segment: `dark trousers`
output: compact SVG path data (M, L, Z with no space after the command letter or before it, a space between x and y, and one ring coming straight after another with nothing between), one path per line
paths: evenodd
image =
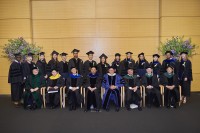
M146 87L147 100L147 104L152 105L154 103L157 105L155 106L160 106L161 104L161 95L160 90L156 88L148 89Z
M165 87L164 90L164 94L165 106L173 105L173 106L178 102L179 102L180 97L179 93L178 88L174 88L173 90L170 90Z
M131 91L128 87L126 88L125 89L125 105L128 109L130 106L130 104L134 103L135 104L139 106L140 106L141 97L140 94L141 94L139 89L135 90L137 91L135 93L132 89Z
M99 89L94 90L93 92L88 89L86 91L86 104L85 102L86 109L88 109L89 110L91 105L92 105L95 107L93 108L100 109L100 105L101 107L100 103L101 105L100 100L101 100L100 93L98 90Z

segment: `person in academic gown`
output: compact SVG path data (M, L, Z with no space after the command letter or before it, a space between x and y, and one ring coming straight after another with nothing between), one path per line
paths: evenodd
M20 53L16 53L15 55L14 53L15 59L10 66L9 70L8 79L8 83L12 84L11 85L11 99L15 106L18 107L19 107L21 98L22 98L23 90L22 86L23 80L23 78L22 65L20 61L21 61L21 55Z
M33 61L33 55L35 54L31 53L28 53L26 57L26 62L25 60L22 64L22 67L24 79L25 80L32 74L32 70L35 66L35 63Z
M75 110L76 110L77 106L80 106L83 101L83 98L80 92L80 90L82 86L83 80L82 75L78 74L78 72L76 68L77 67L72 67L71 70L71 72L67 78L67 84L66 82L68 92L67 96L68 94L68 99L69 109L70 111Z
M179 93L179 88L178 90L179 85L178 81L178 77L173 71L173 66L169 66L171 65L167 66L166 71L168 71L164 73L161 78L161 83L164 87L164 96L165 106L169 108L172 107L172 108L176 108L178 106L176 106L179 101L180 98Z
M120 61L121 54L117 53L115 54L115 58L113 62L112 61L112 66L116 69L116 73L120 75L122 75L122 71L123 67L121 60Z
M84 62L83 66L83 70L84 76L87 76L90 72L92 67L97 66L97 65L96 61L93 60L93 56L94 52L92 51L90 51L85 54L87 54L89 59Z
M146 71L146 67L150 65L149 64L147 60L146 60L143 52L139 54L138 55L138 61L136 63L136 70L137 74L140 79L145 75Z
M53 52L52 50L51 56L51 60L48 62L47 67L47 73L48 77L51 76L52 70L53 69L59 70L58 69L58 62L59 64L58 57L59 53L58 52L54 50Z
M141 98L140 85L140 81L138 77L136 77L138 76L134 74L134 72L133 68L128 68L127 73L123 78L125 82L125 86L124 84L125 90L125 105L128 111L132 110L130 108L130 104L134 103L135 104L138 106L138 110L140 111L142 110L141 103Z
M60 54L62 59L63 60L59 62L58 65L58 70L62 77L66 79L68 74L68 62L66 61L67 57L65 57L69 54L63 52L63 53Z
M174 72L177 76L178 75L179 63L179 61L177 59L173 58L173 53L170 51L166 51L165 54L166 58L165 61L164 59L162 63L161 74L164 74L166 71L166 69L169 65L173 67L174 68Z
M101 105L101 99L100 95L101 85L101 79L98 73L97 72L97 68L96 66L92 66L90 71L92 71L87 75L85 84L84 86L86 90L86 95L85 112L86 112L91 109L90 108L93 104L94 109L98 112L99 112Z
M70 71L72 67L75 67L77 69L78 73L78 74L83 75L83 60L78 57L78 52L79 54L80 50L75 49L70 53L73 53L73 59L72 57L69 61L68 67Z
M27 109L34 109L32 110L39 108L41 108L42 104L41 88L45 86L46 85L45 78L40 72L39 74L39 68L35 67L34 67L32 71L32 73L28 78L26 81L25 86L24 103L24 108Z
M52 73L50 77L48 78L47 83L47 89L46 98L47 106L52 109L53 109L59 106L60 100L60 86L61 88L64 84L64 81L60 74L59 75L58 70L54 69L52 69Z
M103 53L99 58L100 58L100 63L97 64L97 68L98 72L102 79L103 81L103 77L106 73L107 75L108 69L110 66L107 62L108 61L106 61L108 57Z
M36 65L39 69L39 73L45 77L46 80L47 76L47 70L46 72L47 63L45 57L45 52L41 52L37 55L39 55L39 59L36 64Z
M160 78L160 74L161 68L162 67L160 62L158 60L160 57L160 55L156 54L153 55L153 60L150 64L150 66L151 66L153 70L153 74L157 76L159 78Z
M110 111L109 110L110 101L114 101L115 107L115 111L118 112L120 108L120 98L121 100L120 94L120 90L123 85L123 80L121 76L115 73L115 68L111 66L112 67L109 67L108 73L104 75L104 80L103 78L102 86L105 90L105 92L103 96L102 106L106 111Z
M132 54L134 53L130 52L126 52L125 55L126 53L126 58L121 62L122 64L122 76L126 75L127 74L127 70L130 68L133 68L131 69L135 70L135 61L136 60L132 59Z
M146 72L144 76L143 75L141 82L142 80L142 84L145 88L145 90L147 97L146 95L147 99L147 107L152 108L150 107L154 104L156 107L160 107L161 105L161 96L159 84L157 76L153 74L153 72L151 66L147 66L149 67L146 67Z
M190 60L189 60L187 56L188 54L188 52L182 52L180 53L181 57L179 71L179 77L180 83L182 90L182 99L183 103L186 103L186 97L190 97L191 83L192 79L193 81L192 70L192 64Z

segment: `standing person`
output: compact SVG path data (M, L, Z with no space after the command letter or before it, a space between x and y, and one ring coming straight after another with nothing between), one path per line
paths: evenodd
M180 53L181 57L179 71L179 78L182 91L182 99L183 103L186 103L186 97L190 97L191 84L192 78L193 80L192 73L192 64L190 60L189 60L187 56L188 54L188 52L182 52Z
M178 106L176 106L179 101L180 98L179 95L178 85L179 87L178 79L177 75L173 72L173 66L169 66L171 65L167 66L166 71L168 71L164 73L161 78L161 83L164 87L164 91L165 105L167 108L175 108Z
M147 66L149 67L146 67L146 72L144 76L143 75L141 82L142 80L142 84L145 88L146 95L145 93L146 96L147 94L147 107L150 108L152 108L150 107L154 104L156 107L160 107L161 105L161 96L159 84L157 76L153 74L153 72L151 66Z
M72 57L69 61L68 67L70 71L72 67L75 67L77 69L78 73L78 74L83 75L83 63L82 58L81 60L78 56L78 52L79 54L80 50L75 49L70 53L73 53L73 59Z
M138 61L136 63L136 67L137 75L138 75L140 79L145 75L146 71L146 67L150 65L149 64L147 60L146 60L143 52L139 54L138 55Z
M77 70L76 67L72 67L71 70L71 72L68 77L66 81L68 83L66 83L68 91L68 99L69 109L70 111L75 110L76 110L77 106L80 106L83 100L80 90L82 86L83 80L82 76L80 74L79 75Z
M128 68L127 73L123 78L125 82L125 105L128 111L132 110L130 108L130 104L134 103L135 104L138 106L138 110L141 111L142 111L141 102L141 97L140 86L140 82L137 76L137 75L134 74L134 72L133 68Z
M111 66L107 63L107 58L108 58L104 53L99 57L100 59L100 63L98 63L97 68L98 72L103 79L103 76L108 72L108 68Z
M122 74L123 76L127 74L127 71L129 68L133 68L131 69L135 70L135 61L136 60L132 59L132 54L134 53L130 52L126 52L125 55L126 53L126 57L122 62Z
M116 73L120 75L122 75L122 73L123 65L122 65L120 57L121 57L121 54L117 53L115 54L115 58L113 62L112 61L112 66L116 69Z
M162 64L161 73L162 74L166 72L166 69L169 65L173 67L175 69L173 70L176 75L178 75L179 63L179 61L174 58L173 57L173 53L170 51L166 51L165 54L166 58L167 59L163 60Z
M22 85L23 79L22 65L20 61L21 61L21 55L20 53L16 53L15 55L14 53L15 59L10 66L9 70L8 79L8 83L12 84L11 85L11 99L15 106L18 107L20 106L20 102L22 97L23 91Z
M59 53L58 52L54 50L53 52L52 50L51 56L51 60L48 62L47 67L47 73L48 77L51 76L52 70L53 69L58 70L58 62L59 64L58 57Z
M104 75L104 77L103 81L102 86L105 90L105 92L103 96L103 100L102 105L103 109L106 109L104 110L109 111L110 107L109 109L110 101L113 100L115 104L115 110L117 113L120 109L120 90L123 85L123 80L121 76L115 73L115 69L111 66L112 67L109 67L108 73Z
M91 72L87 75L85 85L84 84L86 91L86 95L85 112L86 112L91 109L90 108L93 104L93 106L95 110L95 111L99 112L101 105L100 88L101 90L101 79L98 73L97 72L97 67L93 66L92 68L91 66Z
M161 68L162 67L161 64L158 59L160 58L160 55L156 54L153 55L153 60L150 64L150 66L151 66L153 70L153 74L157 76L159 78L160 78L160 74Z
M24 103L24 108L26 109L30 109L34 110L38 108L38 109L41 108L42 104L41 88L45 86L46 84L44 76L40 73L39 72L39 68L35 67L34 67L32 71L32 73L26 81L25 86Z
M60 54L60 55L62 59L58 64L58 70L61 75L64 79L66 79L69 71L68 70L68 62L65 60L67 60L67 56L68 54L63 52L63 53Z
M97 65L96 61L93 60L93 58L94 52L92 51L90 51L86 53L88 56L88 60L85 61L83 65L84 76L86 76L91 72L91 68L96 66Z
M46 72L47 63L45 57L45 52L41 52L37 55L39 55L39 59L36 64L36 65L39 69L39 73L43 76L44 76L46 80L47 76L47 70Z
M26 57L26 62L25 60L22 64L22 67L24 79L25 80L32 74L32 70L35 66L35 63L33 61L33 55L35 54L31 53L28 53Z

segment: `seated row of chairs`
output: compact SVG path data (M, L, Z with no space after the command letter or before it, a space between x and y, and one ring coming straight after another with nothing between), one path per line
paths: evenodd
M60 108L65 108L66 106L66 86L62 86L64 87L61 87L59 93L60 91ZM145 88L144 86L140 86L140 90L142 101L141 103L144 108L145 106L145 99L146 95ZM125 89L123 86L121 89L121 95L120 93L121 99L121 107L125 107ZM42 87L41 89L41 93L43 101L43 108L46 108L46 101L45 97L46 91L46 87ZM83 95L83 100L84 98L82 105L81 103L81 108L82 108L84 103L84 106L86 101L85 97L86 93L85 94L85 89L81 87L80 90L81 95ZM164 86L162 85L160 85L160 91L162 99L162 106L164 106ZM179 86L179 90L180 96L179 107L181 104L181 86ZM103 98L103 94L105 93L105 89L103 88L101 88L101 98Z

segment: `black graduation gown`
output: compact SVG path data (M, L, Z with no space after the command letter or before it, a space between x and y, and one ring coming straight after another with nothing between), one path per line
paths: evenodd
M153 60L150 64L150 66L151 66L153 70L153 74L157 76L158 77L160 77L160 72L162 67L160 62L153 62Z
M91 67L96 66L97 66L97 65L96 61L93 60L91 61L88 60L84 62L83 67L83 72L84 76L86 76L90 73Z
M101 105L101 99L100 95L101 85L101 79L98 74L93 75L93 73L92 75L91 73L87 75L85 85L84 83L84 87L86 90L86 95L85 100L86 98L85 106L87 110L89 110L91 105L92 105L95 107L93 108L100 109ZM93 92L88 89L88 87L94 88L95 86L96 88Z
M146 71L146 67L150 65L149 64L148 61L144 59L143 61L140 60L136 62L135 66L137 75L141 76L139 77L141 78L145 75Z
M116 73L120 75L122 75L123 67L123 66L122 62L114 60L112 63L112 66L116 69Z
M164 73L161 78L161 83L164 87L164 93L165 105L167 106L171 106L169 105L175 106L178 101L179 103L180 98L179 91L178 87L179 88L178 78L175 74L170 78L169 79L166 75L168 74ZM168 85L173 85L176 87L172 90L169 90L169 89L165 87Z
M34 62L31 62L30 64L26 61L22 63L23 74L24 78L25 78L27 79L32 73L33 66L34 68L36 66Z
M52 59L48 62L46 70L47 71L47 75L50 76L52 71L52 69L54 69L58 70L58 65L59 61L57 60Z
M148 77L145 75L143 76L141 82L142 80L142 85L145 87L145 91L147 95L147 103L150 105L152 105L155 98L155 102L156 106L160 107L161 103L161 96L160 89L157 76L155 75L151 76L153 77ZM146 87L149 85L153 86L153 88L151 89L147 89Z
M72 67L76 67L76 69L77 69L79 74L82 75L83 75L83 63L82 59L78 58L79 59L72 58L69 60L68 67L70 71Z
M161 74L164 74L166 71L166 69L169 65L173 67L174 68L174 72L177 76L179 72L178 73L179 67L179 61L175 59L165 59L165 61L164 59L162 63Z
M124 84L125 90L125 104L126 108L130 108L130 104L134 103L138 105L139 107L140 105L141 98L140 87L140 82L136 75L131 76L127 75L126 74L123 78L125 82L125 86ZM134 91L129 89L129 87L136 87L136 85L138 89L137 89L135 93Z
M104 73L105 74L109 73L108 72L108 68L111 66L107 63L103 64L102 63L98 63L97 66L97 68L98 72L102 79L100 80L103 80Z
M127 73L128 68L131 68L135 70L135 60L131 59L126 59L128 58L125 59L121 62L122 66L122 76L125 76Z
M38 75L34 76L36 75L30 75L28 79L26 80L25 87L24 101L24 105L25 109L28 105L32 106L30 107L35 109L37 108L41 108L42 104L41 88L45 86L46 84L46 80L43 75L39 74ZM39 88L38 91L32 92L29 90L32 89L36 88L37 87Z
M54 93L48 93L47 91L46 95L46 98L47 106L52 106L56 107L59 106L60 100L60 86L61 88L64 84L64 81L62 77L61 77L57 79L52 79L48 78L47 83L47 87L53 87L58 86L58 92Z
M78 105L78 106L81 105L82 101L83 103L83 98L80 92L80 89L82 86L83 81L83 77L80 75L78 75L78 77L71 76L71 73L67 78L66 82L67 94L68 99L68 103L72 108L72 106L75 107ZM70 87L79 87L79 89L78 89L74 91L71 90Z
M188 96L188 97L190 96L191 84L192 79L193 81L192 70L192 65L190 60L185 61L181 60L180 62L179 73L179 77L180 83L182 90L182 95L184 96ZM184 81L185 78L187 78L187 81Z
M69 73L68 62L66 62L60 61L58 64L58 69L59 73L63 76L62 77L66 78L68 73Z
M22 67L21 63L19 63L15 61L10 65L8 77L8 83L11 83L11 100L15 102L17 102L21 100L23 92L22 81L23 83L23 76Z
M39 73L44 76L47 74L46 68L47 66L46 60L40 61L42 60L38 60L36 64L36 65L39 69Z

